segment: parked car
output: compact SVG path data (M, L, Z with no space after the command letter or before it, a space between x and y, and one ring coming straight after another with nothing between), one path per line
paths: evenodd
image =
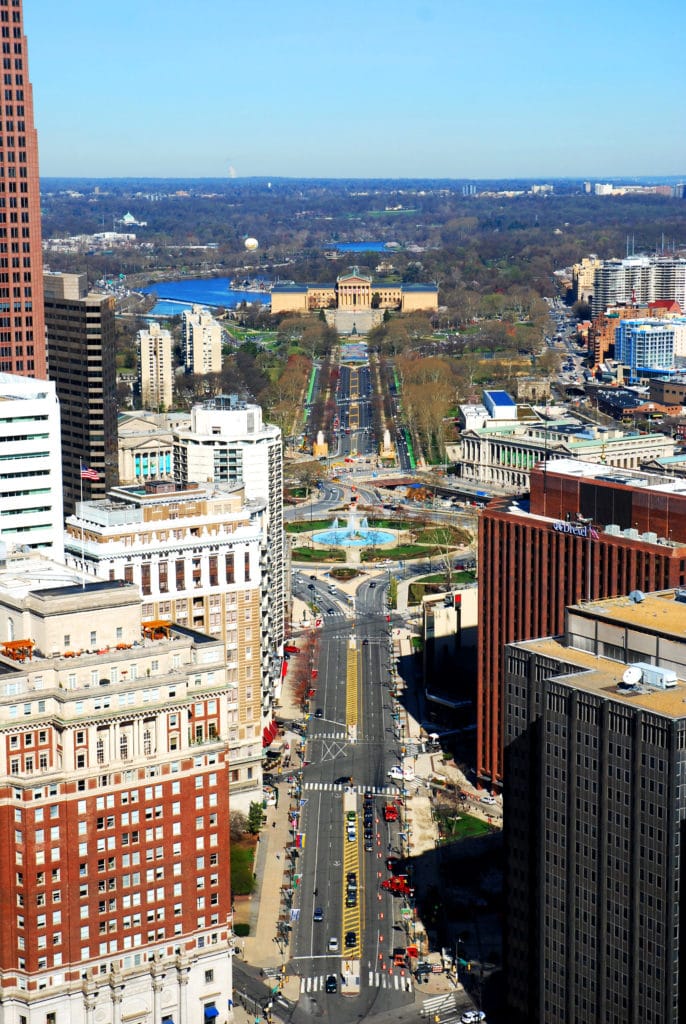
M355 947L357 943L357 935L355 931L351 930L346 933L345 938L345 945L346 949L349 949Z
M485 794L485 795L481 797L481 802L485 804L491 805L495 805L497 803L496 798L489 794Z

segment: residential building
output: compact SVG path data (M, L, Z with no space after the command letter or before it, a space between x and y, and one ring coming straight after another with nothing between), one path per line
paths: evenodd
M58 560L63 556L63 510L60 431L60 407L54 382L0 372L0 545L3 549L41 549Z
M561 458L535 467L530 472L530 494L520 499L493 499L481 514L479 534L479 640L477 682L477 774L490 785L499 785L503 777L503 649L505 644L564 632L564 608L584 598L606 598L638 589L648 591L686 585L686 483L678 478Z
M0 204L4 212L0 230L0 310L4 315L0 319L0 371L46 379L47 369L43 306L40 189L37 134L35 129L32 87L29 79L27 42L24 32L22 0L0 0L3 43L3 87L0 100L0 121L2 128L0 139Z
M161 328L157 322L151 322L147 330L140 330L137 337L139 348L139 388L143 408L163 412L171 406L173 393L173 376L171 332Z
M505 758L505 985L510 1020L518 1024L575 1024L579 1021L672 1023L684 1019L681 847L686 831L686 808L682 784L686 738L686 610L683 590L662 592L625 594L615 599L585 602L568 609L562 635L509 644L505 649L504 702Z
M281 432L277 426L263 423L262 409L257 405L244 402L234 395L224 396L220 395L192 408L190 427L177 429L174 433L174 473L176 482L184 487L188 482L243 483L246 499L260 499L266 503L266 527L264 556L266 589L270 595L268 630L274 644L278 646L284 639L286 554L283 524L283 460Z
M621 304L644 305L656 300L674 300L679 303L682 309L686 308L686 259L640 255L604 261L594 271L593 293L586 296L591 303L594 317L604 312L608 307Z
M115 305L113 297L89 292L86 274L45 273L43 280L50 380L55 382L61 410L62 466L65 516L73 513L76 502L82 499L104 497L108 489L117 483L117 437L115 339ZM84 465L94 472L84 479L81 472Z
M133 582L141 591L143 623L167 621L220 638L225 646L227 679L236 692L237 710L229 714L232 807L247 812L252 801L262 799L262 740L264 729L271 725L272 693L267 672L274 650L262 638L262 617L270 595L265 592L262 567L265 505L259 500L246 501L242 484L176 486L173 481L157 480L138 486L114 488L105 500L78 503L75 515L66 519L65 556L67 564L101 580Z
M0 635L17 639L0 642L0 826L5 837L0 872L5 911L0 918L0 968L3 978L0 1024L70 1020L77 1024L208 1020L222 1014L232 994L232 922L229 829L229 716L236 707L236 688L226 680L224 642L170 623L143 624L138 589L119 582L84 583L76 574L65 580L63 565L51 571L27 560L0 569Z
M183 338L183 353L186 372L200 375L220 372L222 364L222 329L220 323L204 308L198 305L193 305L191 310L185 310L182 314Z
M629 378L632 380L673 369L675 361L675 330L673 324L653 319L642 320L630 319L622 319L615 330L615 359L629 368Z

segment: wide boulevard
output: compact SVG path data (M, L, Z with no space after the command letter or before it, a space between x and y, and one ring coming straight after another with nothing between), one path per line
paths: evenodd
M390 706L390 624L387 620L385 587L372 580L360 585L353 606L348 596L302 572L294 576L294 594L317 603L323 614L315 695L311 701L306 758L300 790L300 820L297 829L307 837L298 864L300 879L299 917L292 926L291 969L301 977L301 1010L337 1021L355 1020L395 1009L413 1000L410 972L390 971L393 947L405 947L405 933L399 922L402 900L380 890L380 882L388 876L385 859L399 848L398 825L383 821L382 805L399 794L386 773L399 759ZM366 830L363 803L365 793L371 794L371 825ZM351 899L348 881L354 872L357 898ZM336 992L326 992L326 979L336 978ZM349 831L349 822L354 822L354 837Z

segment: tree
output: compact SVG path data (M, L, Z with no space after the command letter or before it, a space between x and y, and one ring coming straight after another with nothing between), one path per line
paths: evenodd
M252 835L257 835L262 827L263 821L263 808L261 802L251 802L249 809L247 820L247 830Z
M381 298L380 293L374 292L371 299L371 308L376 309L380 308L381 302Z

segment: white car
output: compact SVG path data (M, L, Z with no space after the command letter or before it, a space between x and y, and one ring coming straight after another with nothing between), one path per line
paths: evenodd
M496 798L491 795L487 794L481 797L481 802L485 804L491 805L495 805L497 803Z
M400 781L402 780L409 781L414 781L414 772L409 766L404 769L400 766L396 765L391 768L387 773L388 778Z
M328 943L328 951L337 953L339 950L339 941L337 937L330 937Z
M461 1024L479 1024L487 1019L484 1011L476 1010L467 1010L461 1017Z

